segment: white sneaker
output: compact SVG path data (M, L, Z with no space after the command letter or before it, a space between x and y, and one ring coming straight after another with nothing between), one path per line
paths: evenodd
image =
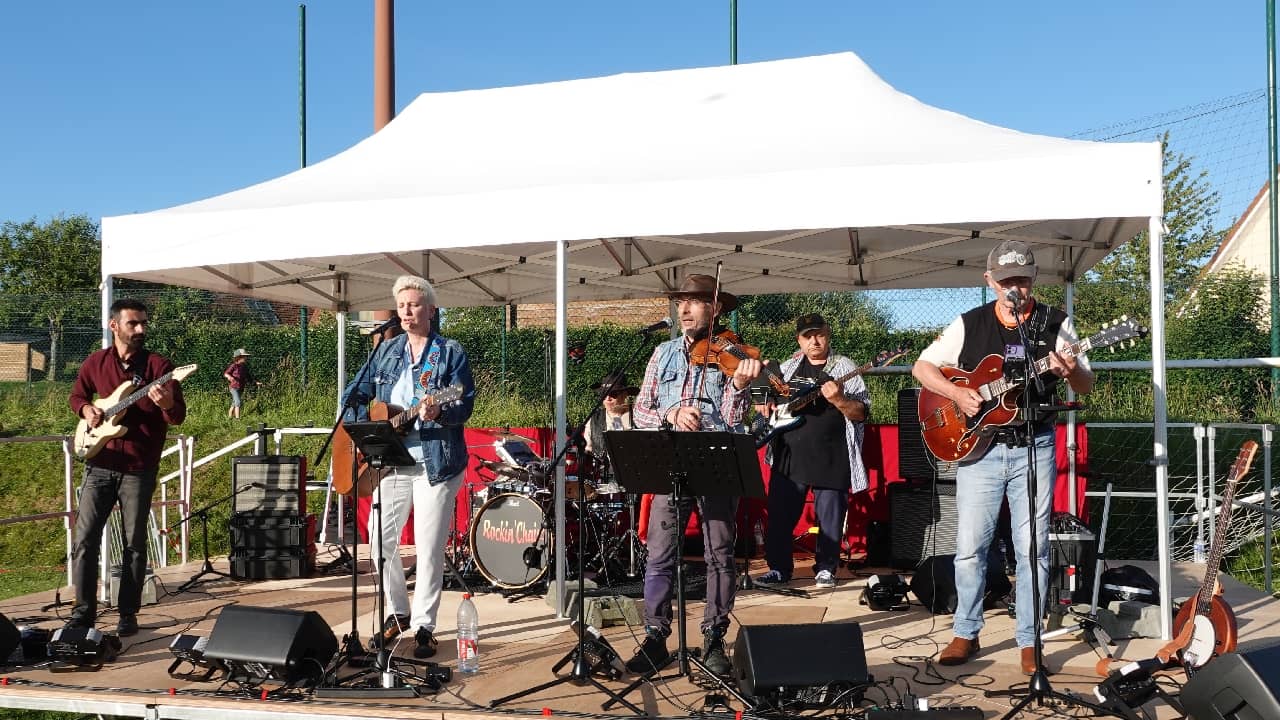
M815 576L815 585L819 588L834 588L836 585L836 580L834 575L831 571L825 570L820 570Z

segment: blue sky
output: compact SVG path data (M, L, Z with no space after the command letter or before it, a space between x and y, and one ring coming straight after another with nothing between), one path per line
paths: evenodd
M82 212L94 217L158 209L243 187L298 168L298 3L280 0L128 1L43 0L0 4L0 222ZM1029 132L1066 135L1265 87L1265 2L1186 0L1078 0L1072 3L831 0L739 0L739 62L845 51L858 52L887 82L925 102L997 124ZM726 64L729 57L729 0L458 0L400 0L396 7L397 109L422 92L491 87L651 70ZM307 4L309 161L313 163L347 148L372 132L372 0L315 0Z

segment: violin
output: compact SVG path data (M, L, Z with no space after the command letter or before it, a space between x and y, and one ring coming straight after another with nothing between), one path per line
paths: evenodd
M742 360L760 358L761 352L758 347L744 343L736 333L727 328L697 340L690 349L690 363L696 365L717 365L725 375L733 375ZM774 392L784 397L790 396L791 388L787 382L766 367L763 370Z

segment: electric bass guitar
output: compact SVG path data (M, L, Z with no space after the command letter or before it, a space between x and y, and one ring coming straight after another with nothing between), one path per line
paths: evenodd
M1174 637L1156 656L1166 663L1177 653L1182 663L1192 668L1199 668L1216 656L1233 651L1237 643L1237 625L1234 613L1223 597L1222 587L1218 579L1218 569L1225 550L1237 487L1241 477L1247 474L1259 447L1257 442L1248 439L1242 446L1229 471L1218 517L1215 533L1207 560L1205 578L1197 595L1184 603L1174 619L1173 628Z
M358 450L343 426L339 424L335 431L332 445L331 470L333 491L349 496L354 488L358 497L367 497L372 495L383 474L380 469L370 467ZM375 400L370 403L369 416L370 421L388 421L398 433L404 434L417 416L417 403L405 409ZM422 401L431 398L443 408L459 401L465 391L462 385L454 384L435 393L423 397ZM356 467L354 483L352 477L353 453ZM425 375L419 382L425 382Z
M86 460L95 456L107 442L124 434L128 429L119 423L125 411L147 395L152 388L172 380L181 382L198 369L198 364L190 364L176 368L140 387L135 381L125 381L109 395L95 400L92 404L103 411L103 420L97 427L91 428L86 420L81 419L77 425L73 445L75 454L80 458Z
M1023 381L1007 379L1004 373L1004 358L996 353L985 357L972 372L955 368L942 368L943 376L953 383L974 389L981 395L983 401L977 414L968 418L953 400L923 388L919 393L918 412L924 444L940 461L953 462L962 460L975 452L979 455L987 449L997 428L1015 422L1020 416L1019 400ZM1093 335L1057 352L1073 358L1090 350L1114 346L1146 335L1147 329L1133 320L1123 317ZM1042 374L1050 370L1049 357L1033 362L1034 372Z
M795 414L823 395L820 390L821 384L816 384L794 391L784 404L777 405L769 416L758 415L753 423L750 431L754 438L756 447L761 448L768 444L772 439L804 425L807 416ZM908 348L900 347L893 351L881 351L874 360L831 380L839 385L874 368L884 367L907 354Z

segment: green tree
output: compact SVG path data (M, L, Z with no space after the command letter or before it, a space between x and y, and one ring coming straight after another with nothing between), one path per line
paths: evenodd
M97 305L90 294L69 292L96 288L100 281L100 259L101 251L98 225L87 216L80 215L58 216L43 224L33 219L20 223L9 221L0 227L0 315L11 326L41 327L49 333L49 378L56 380L60 363L59 343L65 326L71 321L79 323L97 318Z
M1219 209L1220 194L1211 187L1206 170L1196 170L1194 157L1172 152L1167 132L1162 139L1164 158L1164 211L1163 220L1166 230L1163 239L1165 301L1171 303L1181 299L1192 286L1203 265L1222 241L1226 230L1216 228L1214 223ZM1090 275L1100 281L1129 285L1131 290L1145 290L1150 287L1149 236L1145 231L1112 252L1090 271Z

